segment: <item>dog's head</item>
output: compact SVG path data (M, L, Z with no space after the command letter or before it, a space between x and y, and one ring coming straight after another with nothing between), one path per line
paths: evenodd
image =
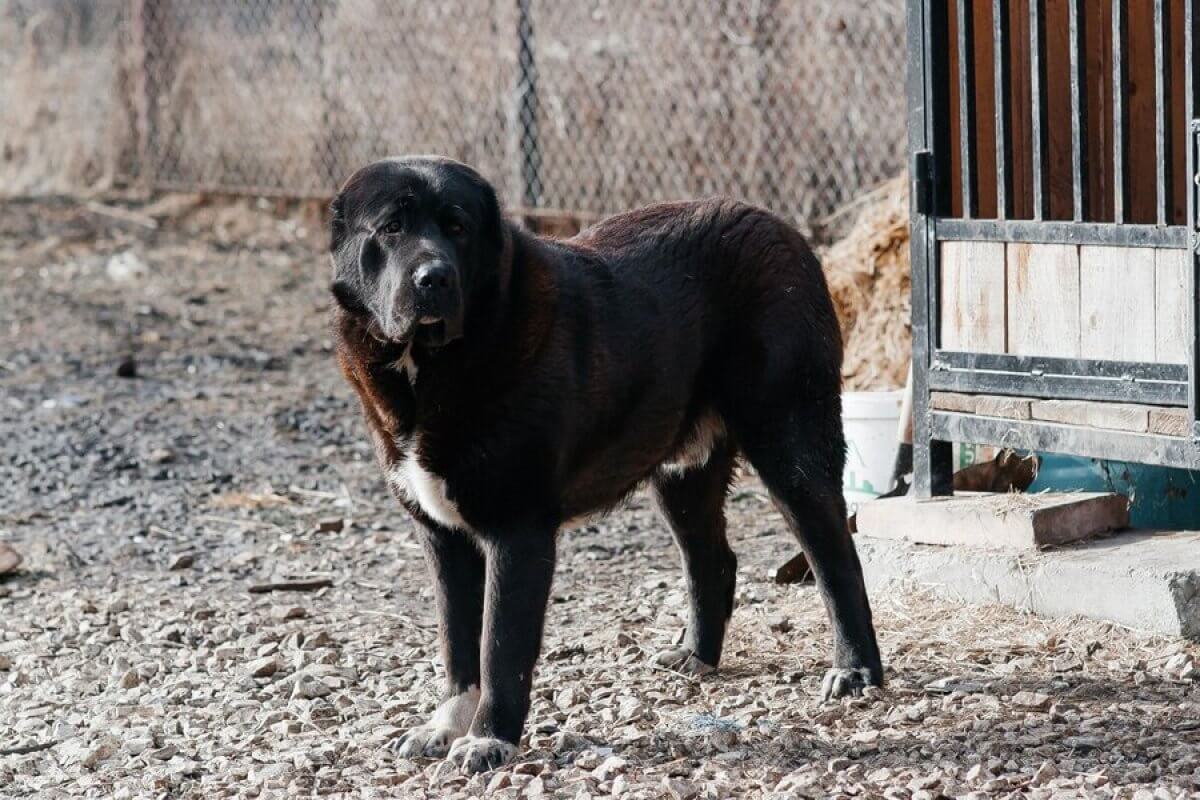
M496 195L489 183L470 167L448 159L421 156L386 159L363 167L348 180L332 205L331 255L333 264L332 294L344 311L362 317L370 334L383 341L400 344L411 342L428 347L441 347L463 336L466 317L474 305L494 295L502 278L503 224Z

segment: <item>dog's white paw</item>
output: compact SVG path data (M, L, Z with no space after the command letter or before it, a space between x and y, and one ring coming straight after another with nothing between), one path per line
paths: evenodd
M429 722L409 730L392 742L391 747L400 758L442 758L448 753L454 741L460 737L462 733L459 729L439 725L433 722Z
M860 696L864 688L873 684L870 671L866 666L857 668L832 668L827 671L822 682L821 699L825 701L846 696Z
M466 691L449 698L439 705L429 721L406 732L391 744L398 756L405 758L443 758L455 740L467 733L479 701L480 691L473 685Z
M717 668L700 660L689 648L681 647L658 652L652 659L654 665L691 677L698 678L714 673Z
M470 775L499 768L511 760L516 755L517 747L509 742L495 738L474 736L470 733L453 742L447 760L455 765L462 773Z

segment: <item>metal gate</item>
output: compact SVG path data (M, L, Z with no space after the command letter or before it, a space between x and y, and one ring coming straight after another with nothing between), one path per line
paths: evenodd
M913 186L912 221L915 494L923 497L951 492L951 442L969 442L1193 468L1200 468L1200 426L1197 403L1198 345L1197 174L1200 122L1197 118L1196 0L981 0L908 0L908 128ZM1103 252L1110 275L1114 252L1127 252L1132 265L1153 248L1160 262L1177 256L1182 262L1183 345L1170 362L1032 354L1010 344L1026 332L1012 330L1012 250L1004 254L1004 344L986 351L952 342L946 332L944 255L958 243L983 243L984 247L1071 245L1078 265L1090 253ZM1174 436L1150 431L1106 430L1082 424L1004 418L935 407L931 398L938 393L1135 405L1152 409L1186 409L1186 428ZM1153 68L1153 141L1132 142L1131 102L1151 104L1144 80L1135 98L1129 70L1133 61ZM1147 147L1154 147L1153 219L1137 218L1130 203L1136 199L1148 208L1149 176L1129 171L1135 157L1145 164ZM1080 309L1033 308L1032 319L1051 320L1059 311L1104 324L1103 311L1089 310L1083 298ZM1047 45L1048 28L1062 23L1067 52ZM1052 210L1050 172L1062 178L1064 204ZM1058 143L1070 147L1051 148L1051 129L1061 119ZM991 58L984 62L976 48L990 39ZM1186 215L1171 203L1186 192ZM1142 30L1153 33L1152 54ZM1174 53L1183 69L1171 68Z

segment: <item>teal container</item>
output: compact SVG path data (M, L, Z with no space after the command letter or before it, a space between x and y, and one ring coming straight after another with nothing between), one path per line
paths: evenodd
M1152 465L1093 459L1053 453L1039 453L1041 464L1035 481L1026 491L1030 493L1044 491L1099 491L1120 493L1130 498L1131 527L1167 530L1200 530L1200 472Z

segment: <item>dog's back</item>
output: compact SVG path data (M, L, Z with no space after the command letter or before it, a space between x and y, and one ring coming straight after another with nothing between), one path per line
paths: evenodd
M574 417L595 431L581 431L584 447L594 437L598 446L577 464L584 484L591 487L598 460L609 459L602 472L622 475L625 490L660 466L692 465L732 429L750 428L763 417L764 405L802 403L813 410L811 423L819 427L824 449L842 450L840 422L841 341L836 316L819 263L800 233L769 212L725 198L651 206L607 219L568 241L548 244L566 307L559 317L571 333L565 337L582 372L579 385L584 393L604 397L582 404L594 413ZM568 505L575 514L599 499L593 492L577 498L568 490ZM645 429L631 420L653 420Z

